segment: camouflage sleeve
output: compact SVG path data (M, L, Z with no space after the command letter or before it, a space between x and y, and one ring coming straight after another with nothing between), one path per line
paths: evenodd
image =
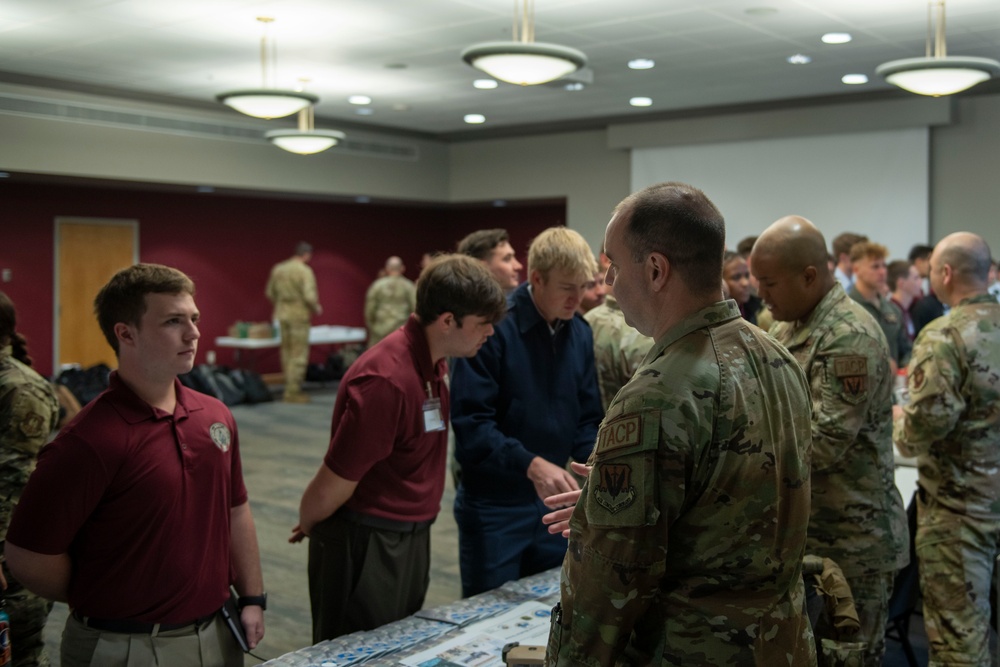
M265 291L266 297L273 303L277 303L278 295L276 289L276 283L273 269L269 276Z
M549 646L556 659L546 664L571 665L612 665L628 644L634 627L644 621L650 606L657 598L661 581L666 571L667 541L670 519L682 507L687 468L691 463L685 451L669 448L663 457L656 456L660 445L660 412L655 409L624 415L602 425L592 459L593 467L570 522L571 534L562 574L562 620L554 624Z
M408 289L407 292L409 311L411 313L416 311L416 289L415 284L411 282L407 284Z
M962 365L957 346L962 344L950 336L947 330L924 329L918 337L908 372L908 384L910 401L903 409L903 416L894 423L893 438L902 453L908 456L916 456L927 453L932 443L943 438L954 429L966 406L965 400L961 394L962 376Z
M304 301L312 312L318 314L321 310L319 305L317 285L314 272L307 266L303 264L302 295Z
M369 332L371 332L375 323L375 319L377 310L376 289L375 284L372 284L366 292L365 300L364 315L365 325Z
M7 453L14 452L34 459L46 441L54 425L54 417L58 411L55 395L43 396L40 389L35 387L15 387L0 399L0 415L2 426L0 430L0 452Z
M878 400L890 375L888 350L884 341L862 334L840 335L826 345L813 361L813 367L806 372L810 380L813 409L813 432L812 471L819 472L837 466L865 424L873 402Z

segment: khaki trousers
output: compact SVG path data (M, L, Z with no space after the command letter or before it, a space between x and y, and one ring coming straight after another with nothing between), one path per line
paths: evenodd
M244 663L242 653L220 614L216 615L213 620L197 628L193 625L189 627L156 634L130 634L105 632L86 626L71 614L68 618L63 632L60 657L62 667L143 667L155 665L159 667L242 667Z

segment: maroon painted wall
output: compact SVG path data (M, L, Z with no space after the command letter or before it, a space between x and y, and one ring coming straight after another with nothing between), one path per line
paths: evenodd
M26 184L8 181L0 183L0 268L12 269L12 281L0 285L17 306L19 331L25 335L38 372L52 374L54 263L54 218L63 216L138 219L140 261L168 264L187 272L197 283L196 301L202 314L198 363L203 362L208 349L217 349L217 363L233 363L232 351L215 348L214 341L236 320L261 321L271 319L271 307L263 293L271 265L289 256L300 239L314 244L313 266L324 311L313 323L363 326L363 294L389 255L400 255L408 267L407 275L415 280L423 252L453 249L456 241L474 229L506 227L523 264L529 242L542 229L565 222L565 203L490 205L395 205L294 201L267 198L162 192L99 186ZM279 370L276 350L254 352L256 369L264 373ZM322 347L313 351L314 360L321 360L325 351Z

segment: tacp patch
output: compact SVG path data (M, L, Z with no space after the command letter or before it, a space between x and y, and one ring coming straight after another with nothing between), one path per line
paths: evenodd
M833 358L833 367L834 375L841 383L845 398L857 400L867 392L868 377L867 358L863 356L845 356Z
M38 412L30 412L25 414L19 425L19 429L25 437L34 439L45 435L46 431L45 419Z
M604 424L599 432L594 456L599 456L612 451L637 445L641 442L642 428L642 420L640 415L634 415L620 419Z
M220 450L224 453L228 451L231 445L231 433L228 427L224 424L220 422L216 422L211 425L209 434L211 439Z
M636 498L636 491L632 481L632 470L630 465L626 464L605 463L598 465L598 483L593 490L593 496L597 504L614 514L623 510L633 504Z

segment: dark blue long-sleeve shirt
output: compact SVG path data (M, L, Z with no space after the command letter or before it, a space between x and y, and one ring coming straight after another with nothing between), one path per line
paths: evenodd
M603 416L594 361L592 335L588 324L578 315L561 323L554 336L535 306L526 284L522 284L508 298L508 314L475 357L456 359L451 369L452 423L456 438L456 457L462 467L462 480L466 493L507 505L523 504L538 497L526 473L531 460L537 455L561 467L570 459L585 462L594 446L597 428Z

